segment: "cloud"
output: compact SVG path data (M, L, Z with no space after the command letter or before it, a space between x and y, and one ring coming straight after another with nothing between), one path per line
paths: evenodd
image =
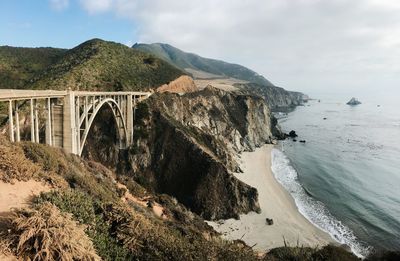
M86 10L91 14L102 13L108 11L116 4L114 0L80 0L81 5L83 6L85 10Z
M308 90L312 91L323 88L337 89L342 91L365 88L379 84L394 86L400 84L397 76L400 71L400 64L398 60L400 53L400 18L398 14L400 3L395 0L270 0L266 1L252 0L194 0L190 1L168 0L81 0L82 5L89 13L112 12L117 16L132 20L136 27L137 38L134 42L166 42L188 51L245 65L264 75L276 84L292 89Z
M68 8L69 4L69 0L49 0L50 4L51 7L55 10L60 11L65 9Z

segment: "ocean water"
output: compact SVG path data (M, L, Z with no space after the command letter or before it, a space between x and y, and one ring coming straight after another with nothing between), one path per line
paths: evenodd
M364 256L373 249L381 249L400 250L400 105L388 102L380 105L375 102L365 102L358 106L347 106L344 100L332 100L311 101L305 106L298 107L286 115L279 115L279 123L285 132L295 130L299 136L296 143L289 139L281 142L272 153L272 167L274 174L280 183L292 194L301 213L313 223L327 232L338 241L349 246L358 256ZM300 144L299 140L307 140Z

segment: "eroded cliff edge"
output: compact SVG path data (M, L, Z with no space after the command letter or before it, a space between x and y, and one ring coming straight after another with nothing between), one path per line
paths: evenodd
M257 190L236 179L231 173L240 171L237 154L242 151L249 151L266 143L271 143L274 138L272 133L276 131L272 125L270 110L264 100L260 97L223 91L209 86L203 90L182 95L167 93L158 93L139 105L136 112L134 136L135 144L125 153L120 161L118 172L134 179L146 187L158 193L165 193L173 196L193 211L208 219L216 219L237 218L239 214L254 211L259 211L258 196Z

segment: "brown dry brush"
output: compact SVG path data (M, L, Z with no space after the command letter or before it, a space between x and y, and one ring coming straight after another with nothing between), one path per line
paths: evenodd
M17 256L28 260L47 261L60 260L62 261L71 260L97 261L102 259L97 255L90 238L85 234L83 226L74 221L71 214L61 213L59 209L50 203L44 203L35 210L15 210L10 221L11 232L6 235L11 245Z
M18 146L10 143L7 138L0 134L0 180L4 182L12 182L13 180L17 180L26 181L37 176L40 172L40 168L30 161L26 159L24 155L24 151Z

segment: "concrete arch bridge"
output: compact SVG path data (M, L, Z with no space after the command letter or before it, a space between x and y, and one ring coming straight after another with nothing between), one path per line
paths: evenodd
M32 142L40 143L39 132L40 120L45 118L45 143L51 146L62 148L68 152L81 156L86 139L90 133L90 129L98 112L105 106L109 107L113 114L119 134L119 145L121 149L128 147L133 141L133 132L135 109L137 103L149 97L152 94L148 92L97 92L75 91L57 91L47 90L43 91L29 90L0 90L0 102L8 102L9 134L11 141L21 141L20 112L22 108L26 108L29 103L29 110L30 138ZM39 111L45 114L44 118L39 116Z

